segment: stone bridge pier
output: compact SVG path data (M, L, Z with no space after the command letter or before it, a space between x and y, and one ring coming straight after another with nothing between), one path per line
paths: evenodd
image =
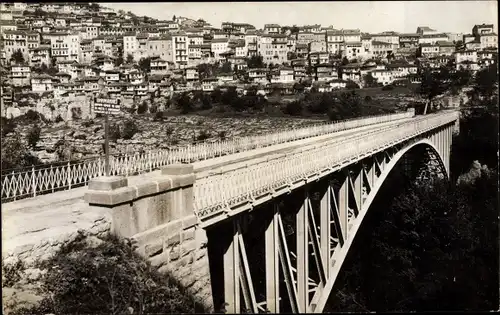
M84 197L91 207L100 207L111 208L112 218L111 233L123 238L130 239L139 254L146 258L160 273L169 273L201 301L209 310L213 310L213 304L208 254L207 253L207 238L206 231L198 225L198 220L194 213L193 204L193 185L195 181L195 175L192 165L181 164L164 166L159 175L148 179L134 186L129 186L127 178L119 176L103 177L96 178L90 181L88 191Z

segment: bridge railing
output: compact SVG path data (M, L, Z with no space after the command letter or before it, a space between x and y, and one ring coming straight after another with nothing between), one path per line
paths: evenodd
M251 200L302 179L315 174L358 156L389 144L413 137L424 132L453 121L457 119L455 112L431 116L427 118L409 122L393 128L390 132L384 131L375 133L352 140L348 140L344 145L338 143L327 147L322 147L315 150L303 152L289 157L255 165L242 169L203 178L195 182L194 190L196 214L201 218L212 216L232 205Z
M110 175L122 175L127 176L145 172L150 172L163 166L178 163L190 163L259 148L280 144L327 134L349 129L414 117L414 111L410 110L406 112L387 115L380 115L334 122L296 129L282 131L270 134L237 138L212 142L205 142L178 148L137 153L133 155L118 155L110 157ZM90 179L104 175L104 160L100 158L93 158L56 166L28 168L1 175L1 196L2 202L6 202L72 188L80 187L87 184Z

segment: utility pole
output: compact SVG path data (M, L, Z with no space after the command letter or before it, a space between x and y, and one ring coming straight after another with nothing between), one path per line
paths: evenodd
M110 177L110 163L109 158L110 160L109 145L109 114L118 114L120 111L120 99L100 98L95 98L94 103L94 112L104 114L105 120L104 124L105 138L104 148L105 154L105 175Z

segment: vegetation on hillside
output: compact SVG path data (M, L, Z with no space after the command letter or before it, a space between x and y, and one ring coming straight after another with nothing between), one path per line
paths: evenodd
M47 271L41 277L41 284L38 294L44 296L43 300L36 306L29 308L18 308L10 312L11 315L46 314L151 314L204 313L208 311L169 274L159 274L146 260L135 253L129 244L112 236L101 239L94 237L85 237L81 233L77 239L61 248L54 257L38 266L41 270ZM11 274L11 284L19 280L20 276L10 269L5 269Z
M325 310L362 312L375 311L411 311L462 310L481 311L497 309L499 300L498 187L498 95L494 90L498 80L497 72L489 68L476 73L470 103L465 108L460 124L460 134L454 137L451 158L451 180L429 183L408 183L398 171L389 175L366 217L346 260Z
M498 212L497 185L498 175L496 170L479 172L480 176L473 182L463 183L457 186L442 181L433 185L410 186L394 197L394 191L400 190L393 177L388 179L385 190L378 198L385 197L393 202L381 201L371 209L344 264L332 294L328 311L406 311L492 310L498 308Z

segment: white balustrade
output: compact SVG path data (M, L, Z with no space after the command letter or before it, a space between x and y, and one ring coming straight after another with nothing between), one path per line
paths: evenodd
M110 156L110 174L115 175L123 175L128 176L153 170L165 165L180 163L189 163L250 150L327 134L353 128L413 117L415 112L410 110L406 112L347 120L296 129L280 131L270 134L237 138L212 142L206 142L173 149L153 151L145 153L136 153L132 155ZM82 186L92 178L104 175L104 160L100 158L81 160L75 164L66 164L58 166L43 168L34 170L30 168L2 175L1 180L1 201L35 196L42 193L47 193L62 189L70 189Z
M251 200L264 194L271 192L275 189L295 182L308 176L316 174L320 171L340 164L345 161L380 148L391 143L402 141L455 120L458 118L455 112L431 115L390 128L390 132L386 130L379 131L342 142L295 154L291 156L216 175L197 180L194 187L195 207L198 217L204 217L218 210L245 200Z

